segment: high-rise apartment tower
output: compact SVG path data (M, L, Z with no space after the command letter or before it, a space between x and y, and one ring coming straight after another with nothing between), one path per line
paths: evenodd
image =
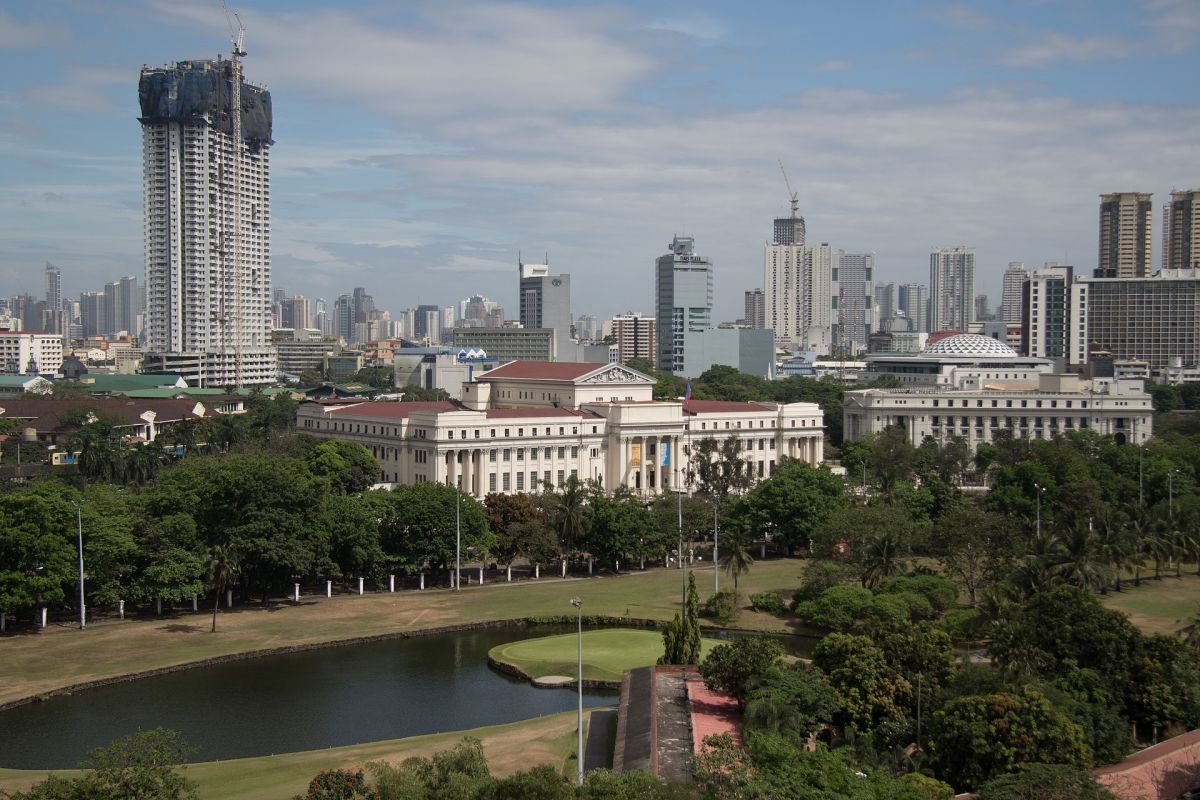
M695 253L694 237L675 236L669 247L670 252L656 259L655 287L656 305L656 368L665 372L682 372L684 368L685 333L705 331L712 327L711 314L713 299L713 265L708 259Z
M240 61L219 59L183 61L161 68L144 68L140 75L139 94L143 140L144 235L146 274L147 367L181 373L189 383L202 387L271 384L277 376L276 356L269 340L271 312L269 151L271 144L272 109L269 91L242 81Z
M1025 268L1023 262L1010 262L1003 276L1002 303L1002 321L1010 325L1016 325L1021 324L1023 316L1022 297L1023 287L1029 276L1029 272Z
M1170 203L1164 208L1164 223L1162 269L1184 269L1200 267L1200 189L1182 191L1172 191Z
M1145 277L1151 275L1152 241L1152 205L1150 193L1125 192L1100 195L1099 256L1094 276L1101 278L1120 278Z
M930 256L930 281L929 286L930 308L930 332L949 330L965 331L973 319L975 256L973 248L960 247L936 249Z

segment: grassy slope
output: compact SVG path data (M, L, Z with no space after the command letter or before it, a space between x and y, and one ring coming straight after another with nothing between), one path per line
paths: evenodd
M1147 633L1161 633L1173 636L1181 625L1178 621L1200 613L1200 577L1195 576L1194 566L1191 573L1177 579L1172 572L1159 580L1142 578L1141 586L1136 586L1130 581L1123 582L1123 592L1111 592L1102 599L1107 607L1125 612L1136 625Z
M585 631L583 635L584 678L591 680L620 681L625 669L653 665L663 653L663 636L657 631L621 629ZM555 675L573 677L577 674L578 643L576 633L518 641L498 646L489 653L493 658L521 669L525 674L535 678ZM702 639L702 654L706 655L719 642L712 639Z

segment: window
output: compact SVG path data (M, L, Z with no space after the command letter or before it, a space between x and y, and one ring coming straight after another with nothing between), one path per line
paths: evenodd
M497 450L492 448L489 452L489 461L494 463L497 459Z
M579 455L579 450L578 446L572 446L571 451L571 455L572 459L577 459Z
M561 486L565 483L565 475L564 470L561 469L557 471L557 475L558 485Z
M502 455L502 460L505 462L509 462L511 459L511 449L505 448Z
M561 459L565 458L566 450L564 446L558 447L557 458Z
M506 492L510 491L511 487L511 482L509 473L504 473L502 477L502 490Z
M524 461L525 455L525 448L516 448L516 460L520 461Z
M550 447L545 447L543 453L543 458L549 460L552 456L552 451ZM549 433L549 431L546 432Z
M517 472L516 475L516 491L524 491L525 481L525 472Z

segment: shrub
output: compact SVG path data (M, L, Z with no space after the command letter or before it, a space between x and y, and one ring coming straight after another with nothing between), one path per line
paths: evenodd
M954 582L942 576L933 574L918 574L907 576L897 576L886 579L877 588L878 594L909 593L916 593L926 598L936 613L944 612L956 604L958 596L958 588Z
M701 616L716 619L722 622L729 622L736 616L738 605L736 593L732 590L722 590L708 598L701 609Z
M750 600L751 607L756 611L773 614L781 614L787 611L787 606L785 600L780 594L773 592L766 592L751 595Z
M804 602L794 607L797 614L804 622L815 627L833 631L843 632L851 630L859 620L863 619L867 611L876 600L870 590L861 587L843 586L835 586L824 591L817 600Z
M793 608L800 603L818 599L825 590L842 584L850 579L851 573L847 566L835 562L824 560L810 562L804 569L801 586L793 592Z

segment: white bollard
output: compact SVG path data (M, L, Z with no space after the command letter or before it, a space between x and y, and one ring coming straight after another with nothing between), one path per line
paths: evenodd
M293 595L293 601L298 602L300 598L300 583L294 583L293 586L294 590Z
M424 591L425 585L425 577L424 573L420 573L419 589Z
M233 593L233 589L226 589L226 607L227 609L232 607Z
M162 598L157 596L156 601L156 615L161 617L162 611Z
M326 597L331 599L332 593L332 581L327 579L326 582Z
M357 579L358 595L363 595L364 591L364 577L358 577Z
M0 635L6 631L6 612L0 610Z
M389 578L389 592L394 593L395 591L395 575L390 573Z
M562 563L562 577L564 578L566 577L567 569L567 563L565 559L564 559Z
M192 599L192 608L193 612L198 612L198 596L195 594L193 594Z
M43 606L40 611L41 611L40 618L40 627L44 629L47 625L47 608Z
M535 571L534 578L536 579L540 579L540 564L535 564Z
M512 582L512 567L510 563L507 568L507 579L506 577L507 582Z
M617 573L619 573L620 569L620 564L619 560L615 560L615 570L613 570Z
M760 559L765 559L766 555L766 548L765 544L760 544Z
M641 556L640 557L640 568L643 572L645 569L645 556L643 555Z
M589 556L588 563L588 573L590 577L593 573L593 559Z
M124 612L125 602L123 599L118 601L118 611L119 619L124 620Z
M482 566L478 570L479 578L479 585L483 586L484 580L484 571Z

